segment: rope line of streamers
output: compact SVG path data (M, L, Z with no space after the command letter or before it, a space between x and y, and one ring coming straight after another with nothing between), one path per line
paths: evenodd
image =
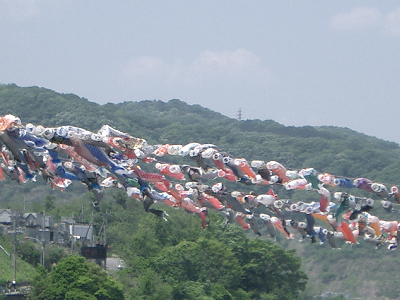
M359 239L369 242L377 248L384 245L390 250L396 250L400 227L397 220L383 220L372 214L373 209L379 201L385 211L394 212L394 205L400 204L400 193L397 186L376 182L366 178L351 178L319 172L313 168L289 171L278 161L246 160L222 151L214 144L202 144L193 142L185 145L164 144L160 145L149 145L145 139L132 136L104 124L97 133L73 126L62 126L54 128L46 128L41 125L23 124L18 117L11 115L0 116L0 142L1 156L0 180L10 179L20 185L28 181L36 182L36 175L42 176L51 187L65 191L74 181L83 183L94 196L93 206L97 208L107 188L118 188L124 190L128 195L142 202L145 210L167 221L168 213L153 207L153 203L161 203L196 214L201 221L201 226L205 229L210 222L207 218L209 208L218 211L226 218L227 223L237 223L245 230L250 229L261 236L259 225L266 226L270 237L275 240L277 234L281 234L291 241L298 234L301 241L309 240L313 243L328 243L333 248L338 248L340 240L350 244L357 244ZM316 202L294 201L290 199L279 199L276 190L283 188L287 190L302 190L319 194L320 200ZM266 193L245 192L238 190L229 191L226 185L227 181L248 187L257 186ZM168 156L174 156L190 162L179 164L168 163ZM361 197L350 194L353 189L359 189L372 197ZM142 169L144 163L153 165L155 172L147 172Z

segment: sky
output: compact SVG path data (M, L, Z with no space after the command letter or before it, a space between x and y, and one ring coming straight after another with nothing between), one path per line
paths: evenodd
M197 104L236 119L240 108L243 119L273 120L288 126L330 126L345 127L372 136L400 143L400 3L396 1L309 1L243 0L161 1L27 0L0 0L0 84L14 83L20 86L39 86L63 93L71 93L100 104L130 101L179 99L189 104Z

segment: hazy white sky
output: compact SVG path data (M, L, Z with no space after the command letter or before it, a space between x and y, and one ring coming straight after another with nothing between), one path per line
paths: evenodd
M176 98L191 104L198 104L234 118L241 107L244 119L271 119L286 125L328 125L345 127L390 141L400 142L400 1L271 1L224 1L171 1L15 0L0 0L0 83L14 83L20 86L40 86L64 93L73 93L97 103L149 100L168 100Z

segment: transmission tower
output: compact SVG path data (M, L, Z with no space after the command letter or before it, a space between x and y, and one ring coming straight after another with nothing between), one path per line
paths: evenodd
M237 117L238 115L238 120L242 120L242 111L240 107L239 109L238 113Z

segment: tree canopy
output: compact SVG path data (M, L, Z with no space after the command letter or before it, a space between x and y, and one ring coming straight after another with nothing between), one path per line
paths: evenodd
M99 266L92 262L88 262L84 258L76 256L70 256L62 259L48 274L44 269L39 267L36 277L33 283L35 300L105 300L124 299L123 289L122 285L107 275L105 271L101 270Z
M173 210L168 210L170 217L168 223L144 213L138 203L129 201L125 210L119 204L109 209L112 216L109 223L109 235L115 251L124 254L124 260L129 267L119 273L119 281L123 283L130 298L135 299L296 299L300 291L304 290L308 278L301 267L301 261L294 250L288 251L270 241L250 239L239 226L226 224L219 215L213 214L210 217L212 221L205 231L201 231L191 214L182 214ZM123 221L129 219L134 220L129 225Z
M190 142L213 143L234 155L251 159L276 160L291 169L314 167L319 171L351 177L364 177L387 184L396 185L400 183L397 175L400 164L400 148L398 144L381 140L355 132L347 128L329 127L299 127L285 126L270 120L235 120L196 105L189 105L177 99L168 102L156 101L128 102L117 104L98 105L72 94L59 94L47 89L36 87L22 88L12 85L0 85L0 112L20 116L24 123L30 122L47 126L73 125L95 131L103 124L107 124L138 137L147 139L149 143L178 143L185 144ZM172 217L168 223L146 216L142 218L143 208L135 205L135 200L126 198L123 193L106 191L102 205L111 211L109 241L114 250L126 259L129 267L121 272L120 282L124 282L126 295L136 298L171 299L175 297L203 299L213 298L219 299L232 298L292 299L305 285L304 273L295 265L300 263L293 254L271 243L259 244L259 240L249 241L242 237L243 232L234 226L221 226L215 218L205 232L199 230L198 225L189 215L174 214L168 210ZM322 246L317 250L306 245L301 255L306 258L308 274L319 291L327 288L326 284L341 280L343 290L362 290L357 283L363 275L345 272L338 268L324 276L318 275L329 265L329 271L343 259L342 252L347 260L340 267L347 267L353 263L350 259L356 256L372 258L367 263L359 260L353 265L361 269L372 267L377 275L371 284L377 285L378 293L392 298L398 293L394 284L397 273L392 268L397 259L391 255L385 256L385 266L381 267L382 260L376 254L355 245L356 253L348 250L327 255ZM79 214L82 203L90 205L90 197L82 187L74 186L67 194L48 190L43 179L39 178L37 184L29 182L21 186L0 182L0 203L7 208L22 209L26 203L28 208L53 214L59 220L61 215ZM203 249L212 254L223 252L222 262L210 262L211 268L228 266L228 270L218 278L219 270L214 270L209 274L214 281L207 281L203 275L189 270L167 271L158 266L189 265L202 272L206 270L197 262L204 256ZM289 273L287 268L272 264L267 266L263 264L265 259L275 262L277 253L282 256L281 264L288 260L295 273ZM230 276L229 265L240 275L235 289L227 283ZM303 197L302 193L281 191L283 197L290 194L290 199L299 200ZM272 273L282 280L271 280L266 283L261 278ZM384 279L386 269L392 271L390 281ZM185 285L179 285L179 275L185 279ZM274 256L267 256L263 251L267 249ZM239 265L229 263L225 260L238 261ZM293 294L289 292L283 296L283 291L293 289ZM325 268L320 268L316 262L320 262ZM393 218L399 219L397 212ZM257 276L251 277L252 271Z

